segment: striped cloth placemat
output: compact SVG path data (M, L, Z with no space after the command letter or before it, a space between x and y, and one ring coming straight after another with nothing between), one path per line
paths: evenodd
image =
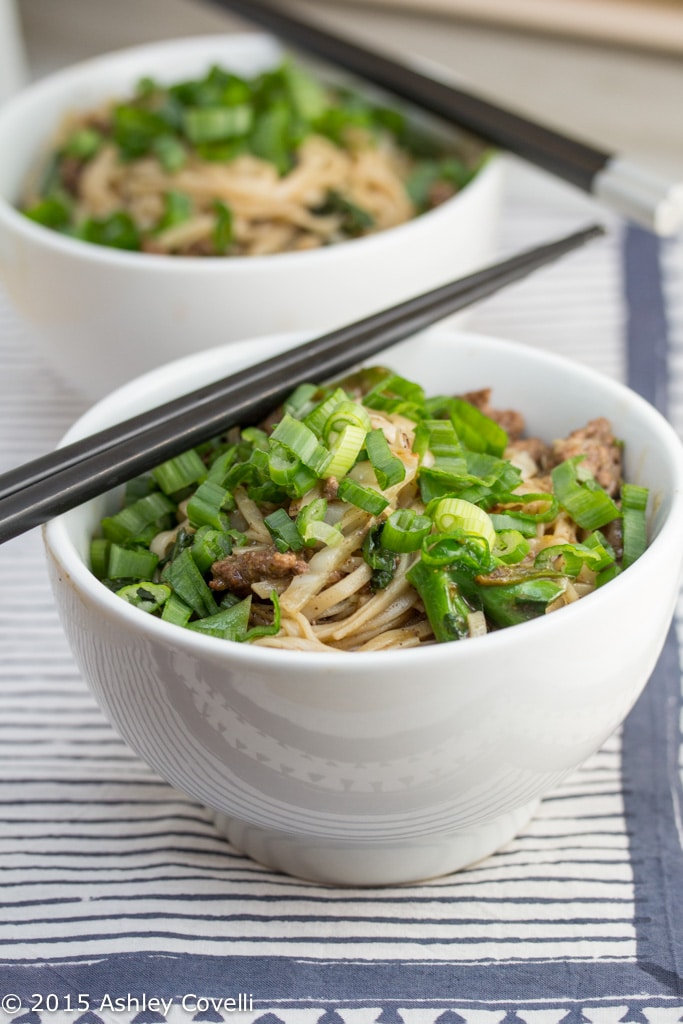
M206 810L164 783L121 742L103 716L74 665L49 591L39 536L36 531L0 547L0 994L0 1022L103 1024L238 1020L253 1024L673 1024L683 1010L683 986L678 967L683 951L683 861L679 831L679 650L673 634L652 680L622 730L543 802L537 816L507 848L464 872L415 886L375 890L329 889L275 874L238 855L216 834ZM660 247L645 232L615 228L609 236L487 302L473 313L468 326L560 352L634 385L653 401L668 400L672 422L683 428L683 239ZM0 471L51 448L87 404L47 368L0 295ZM586 220L583 208L534 188L514 194L504 221L501 248L507 251L570 231ZM646 329L658 338L651 358L643 346Z

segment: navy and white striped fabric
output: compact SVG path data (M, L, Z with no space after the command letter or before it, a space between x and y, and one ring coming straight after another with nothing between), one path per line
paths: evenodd
M271 873L235 853L214 831L207 811L163 783L124 746L107 723L74 666L48 588L39 537L36 531L0 548L0 996L17 995L0 1009L0 1023L42 1024L49 1021L96 1024L239 1020L249 1024L667 1024L683 1019L683 869L680 761L680 650L673 630L653 678L622 730L543 803L537 817L507 848L467 871L418 886L360 891L320 887ZM645 232L615 226L610 236L489 301L473 313L468 326L564 353L633 386L670 415L683 431L683 240L659 244ZM40 360L0 295L0 471L52 447L86 405ZM507 251L570 231L586 221L584 207L532 187L513 192L500 245Z

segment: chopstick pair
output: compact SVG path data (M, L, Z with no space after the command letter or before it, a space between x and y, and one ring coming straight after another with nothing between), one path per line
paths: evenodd
M283 352L264 361L39 458L0 476L0 543L7 540L207 440L236 425L246 425L261 420L298 385L306 381L325 381L406 337L486 297L604 233L602 226L594 225L559 240L532 249Z
M432 78L379 52L365 47L329 32L317 25L288 13L280 4L262 0L210 0L213 4L270 30L296 47L338 66L427 111L477 134L497 146L521 157L597 198L607 207L661 235L673 235L683 223L683 182L667 180L645 169L627 157L601 150L500 107L460 88Z

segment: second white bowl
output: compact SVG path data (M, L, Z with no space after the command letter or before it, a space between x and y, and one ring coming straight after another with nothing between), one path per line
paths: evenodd
M26 176L66 113L129 93L141 76L151 76L168 83L204 73L215 62L248 76L278 64L282 54L276 43L264 34L202 37L136 47L86 62L51 76L24 91L0 107L0 278L31 335L63 377L92 398L100 397L113 387L171 359L245 337L301 329L326 330L347 323L464 274L487 262L492 252L499 213L501 165L493 158L461 192L439 207L394 229L319 250L262 257L194 258L131 253L76 241L29 221L15 207Z

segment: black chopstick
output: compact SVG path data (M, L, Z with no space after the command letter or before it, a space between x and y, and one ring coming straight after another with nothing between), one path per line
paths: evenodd
M334 34L309 21L288 13L281 4L262 0L209 0L213 4L270 30L296 47L358 76L429 112L469 130L494 144L519 156L600 199L608 207L662 235L675 234L683 221L683 184L663 179L623 156L602 150L521 116L463 89L425 75L381 53Z
M301 382L326 380L412 334L492 294L605 232L601 226L593 225L557 241L536 247L489 267L278 354L262 362L48 454L0 476L0 542L4 542L85 501L238 424L246 425L262 419Z

